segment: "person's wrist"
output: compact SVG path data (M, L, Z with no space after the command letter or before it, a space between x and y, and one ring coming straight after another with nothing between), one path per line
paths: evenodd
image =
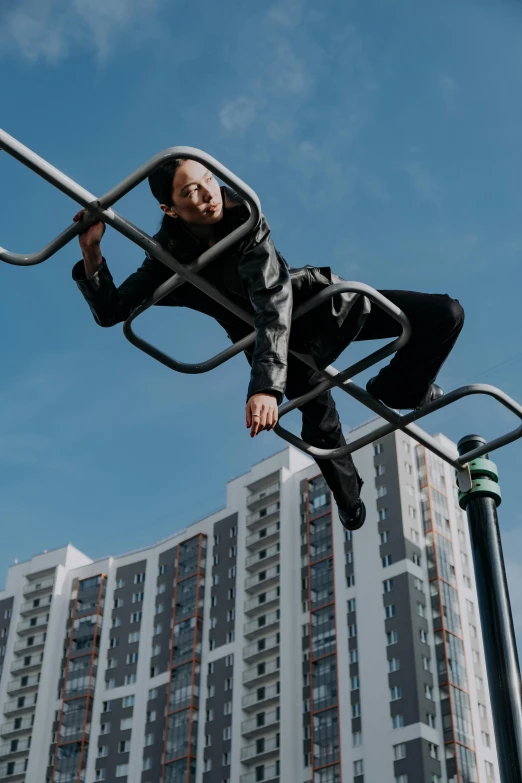
M92 245L88 247L83 249L83 254L84 260L88 262L92 262L101 263L102 259L101 248L99 242L98 244Z

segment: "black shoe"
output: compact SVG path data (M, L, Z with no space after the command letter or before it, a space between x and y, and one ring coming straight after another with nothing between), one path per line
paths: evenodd
M362 527L366 518L366 508L361 498L359 498L356 503L351 512L347 511L338 506L338 512L340 520L344 528L351 531L356 530Z
M399 398L395 399L391 397L387 398L385 393L383 397L375 387L378 380L378 376L372 378L367 382L366 389L374 398L391 408L398 409L417 409L422 408L440 398L445 393L437 384L433 383L420 401L415 402Z

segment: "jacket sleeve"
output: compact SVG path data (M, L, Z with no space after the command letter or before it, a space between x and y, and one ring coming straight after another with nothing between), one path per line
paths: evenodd
M72 276L88 304L96 322L102 327L109 327L126 320L137 307L148 298L161 283L169 277L169 270L158 262L147 257L141 267L131 275L117 288L104 258L93 279L86 279L83 261L79 261L73 268Z
M254 310L254 323L256 334L255 346L253 352L251 376L247 396L247 400L254 394L263 392L274 394L280 405L285 391L287 374L289 340L292 315L292 291L290 275L285 261L278 253L271 239L269 226L263 216L257 228L241 247L238 271Z

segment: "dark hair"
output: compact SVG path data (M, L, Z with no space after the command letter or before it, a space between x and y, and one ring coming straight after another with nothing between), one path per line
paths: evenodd
M184 163L184 159L178 158L166 162L162 164L149 175L148 180L152 194L159 204L164 204L168 206L172 206L172 198L173 182L175 174L179 167Z

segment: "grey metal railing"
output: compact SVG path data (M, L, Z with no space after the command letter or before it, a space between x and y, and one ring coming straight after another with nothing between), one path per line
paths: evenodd
M84 222L72 224L40 251L27 255L11 252L0 247L0 259L8 263L23 266L38 264L48 259L69 242L89 223L101 220L129 239L174 272L173 276L157 288L153 295L135 310L123 326L124 334L132 344L173 370L191 374L207 372L241 352L255 341L255 331L208 360L196 363L181 362L168 355L136 334L132 328L135 319L178 287L188 282L218 302L248 324L253 325L253 315L229 300L224 294L199 275L200 271L257 226L261 216L261 205L254 191L213 157L198 149L182 146L169 148L154 156L101 198L96 197L8 134L0 128L0 148L87 209ZM347 281L332 285L295 310L293 318L299 318L340 292L352 292L364 295L399 323L402 331L398 338L342 371L330 366L321 371L324 380L307 393L280 406L279 418L334 386L349 394L385 420L381 427L337 449L322 449L311 445L277 424L274 430L279 436L311 456L329 459L353 452L373 441L398 429L408 434L454 467L458 472L461 491L472 489L468 462L522 437L522 407L496 387L480 384L463 386L419 410L402 415L382 404L350 379L400 349L410 337L410 325L405 315L379 292L364 284ZM201 162L245 199L251 211L248 220L186 267L164 249L157 241L114 211L113 205L138 185L162 163L175 158L191 159ZM414 422L470 394L485 394L493 397L521 420L519 427L458 457L447 447L422 431ZM317 370L311 357L296 352L297 357L311 368Z

